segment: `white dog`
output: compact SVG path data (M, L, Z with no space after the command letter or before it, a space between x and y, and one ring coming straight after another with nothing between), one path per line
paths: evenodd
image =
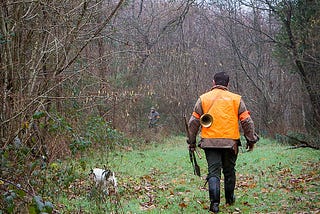
M107 191L111 187L113 187L115 192L119 191L118 190L117 184L117 180L115 176L115 173L109 170L107 170L99 168L93 168L95 169L91 169L89 174L93 179L95 183L96 187L101 187Z

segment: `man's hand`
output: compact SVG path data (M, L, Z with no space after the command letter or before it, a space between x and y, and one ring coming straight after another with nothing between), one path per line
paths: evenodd
M194 152L196 149L196 144L195 143L191 143L190 145L189 143L189 151L190 151Z
M195 152L196 147L196 143L195 142L191 142L188 140L187 139L188 149L193 152L194 150Z
M246 146L246 150L249 151L253 151L254 145L254 143L250 141L247 141Z
M260 138L259 137L256 133L254 135L256 139L253 141L251 141L246 138L247 144L246 142L246 147L247 151L253 151L254 145L255 143L259 141Z
M256 139L255 143L259 141L260 139L257 133L256 133L253 135L257 138Z

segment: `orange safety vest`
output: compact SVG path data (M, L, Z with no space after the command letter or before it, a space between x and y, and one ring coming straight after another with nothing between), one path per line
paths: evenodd
M211 126L207 128L202 127L201 132L201 138L221 138L234 139L236 140L240 138L239 123L239 113L238 113L240 102L241 96L233 93L226 90L219 89L215 89L200 96L202 108L204 114L206 113L210 114L213 118L213 122Z

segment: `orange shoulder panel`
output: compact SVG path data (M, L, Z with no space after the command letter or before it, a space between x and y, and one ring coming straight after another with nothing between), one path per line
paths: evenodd
M244 112L240 114L239 119L241 121L242 121L250 117L250 112L248 111L244 111Z
M194 112L192 114L195 118L200 119L200 115L198 113Z

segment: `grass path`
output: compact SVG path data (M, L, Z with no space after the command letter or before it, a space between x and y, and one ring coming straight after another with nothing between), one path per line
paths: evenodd
M97 198L89 198L80 194L72 200L69 196L61 197L59 203L64 205L63 209L67 212L74 210L80 210L85 213L208 213L209 202L207 189L205 185L206 167L206 159L198 160L201 170L202 178L194 176L184 137L173 137L162 143L152 143L140 150L124 151L108 155L102 154L96 154L86 157L87 165L91 167L104 165L108 160L108 165L118 174L119 192L117 196L110 196L101 204ZM220 213L320 213L320 181L319 171L320 151L305 148L297 149L290 149L286 146L282 146L271 141L262 139L253 152L244 153L241 149L237 163L237 179L236 192L237 200L235 205L226 207L223 192L223 181L222 183ZM85 181L83 185L89 185Z

